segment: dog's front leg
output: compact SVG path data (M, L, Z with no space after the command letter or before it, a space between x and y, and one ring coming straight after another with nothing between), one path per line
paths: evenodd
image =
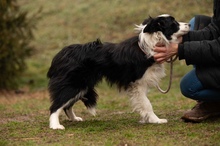
M146 89L144 89L141 87L134 86L130 89L129 93L131 98L131 103L135 111L139 112L141 116L140 124L141 123L156 123L160 124L163 123L167 123L167 120L165 119L160 119L154 114L152 106L149 100L146 95Z
M144 103L145 101L146 105L143 105L143 109L139 109L141 110L139 111L142 119L138 122L143 123L159 123L157 124L167 123L167 119L159 119L155 113L154 112L151 104L148 98L146 96L142 98L146 98L145 99Z

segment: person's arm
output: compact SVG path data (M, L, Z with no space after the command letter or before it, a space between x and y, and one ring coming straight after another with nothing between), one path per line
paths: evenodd
M220 34L220 32L217 26L216 26L212 23L210 24L206 27L200 30L192 31L191 31L187 34L183 36L183 42L190 41L194 41L209 40L217 39Z
M154 60L159 63L163 63L164 62L174 55L178 55L180 60L183 59L185 59L187 65L193 64L196 65L196 64L203 65L220 65L220 37L217 39L215 39L211 41L198 41L186 42L182 44L176 44L172 43L168 46L167 47L163 46L164 47L158 47L156 46L154 50L156 53L154 56Z
M220 65L220 37L218 38L213 40L197 41L187 42L178 45L178 49L179 59L185 59L187 65L192 64L197 65L195 64L202 65Z

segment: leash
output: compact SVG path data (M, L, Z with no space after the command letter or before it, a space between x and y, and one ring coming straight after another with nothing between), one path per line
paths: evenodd
M165 90L161 89L158 83L156 86L157 88L161 93L165 94L168 93L171 87L172 82L173 70L173 63L177 58L179 56L175 55L174 59L173 57L166 61L168 63L170 63L170 70L169 83L168 88ZM148 53L146 53L144 49L140 46L139 41L138 44L143 53L147 55L148 57Z
M172 82L173 70L173 63L177 58L177 54L174 58L170 58L170 60L165 61L168 63L170 63L170 70L169 83L168 88L165 90L161 89L159 85L157 83L157 86L156 86L159 91L164 94L168 93L171 87Z

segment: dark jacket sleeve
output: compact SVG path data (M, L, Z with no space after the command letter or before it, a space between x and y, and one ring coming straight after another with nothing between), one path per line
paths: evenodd
M187 65L191 64L198 65L196 64L203 65L220 65L220 14L220 2L219 0L215 0L214 3L213 12L214 14L212 18L211 22L208 26L201 30L196 31L192 31L187 34L183 37L183 43L179 44L178 51L179 59L185 59Z
M212 40L196 41L186 42L182 44L179 45L179 59L185 59L187 65L193 64L194 65L198 65L196 64L203 65L220 65L220 37L217 39Z
M201 30L191 31L187 34L183 36L183 42L190 41L195 41L208 40L212 40L218 38L218 37L220 34L220 32L217 26L212 23L210 24L206 27Z

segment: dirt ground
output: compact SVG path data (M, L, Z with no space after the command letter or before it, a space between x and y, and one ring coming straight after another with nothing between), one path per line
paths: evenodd
M50 103L49 98L48 92L45 90L35 92L31 92L23 90L22 91L1 91L0 94L0 109L3 110L3 114L1 114L0 119L0 124L5 124L12 121L17 122L32 121L36 113L28 114L15 114L15 112L21 113L20 112L26 109L24 108L26 107L39 108L37 107L33 107L35 106L33 103L39 101L43 101L43 103L48 102L48 104ZM39 110L38 114L40 111L41 113L41 114L45 113L48 107L43 108L45 109ZM38 106L37 104L35 105L37 106ZM21 106L24 105L23 107Z

